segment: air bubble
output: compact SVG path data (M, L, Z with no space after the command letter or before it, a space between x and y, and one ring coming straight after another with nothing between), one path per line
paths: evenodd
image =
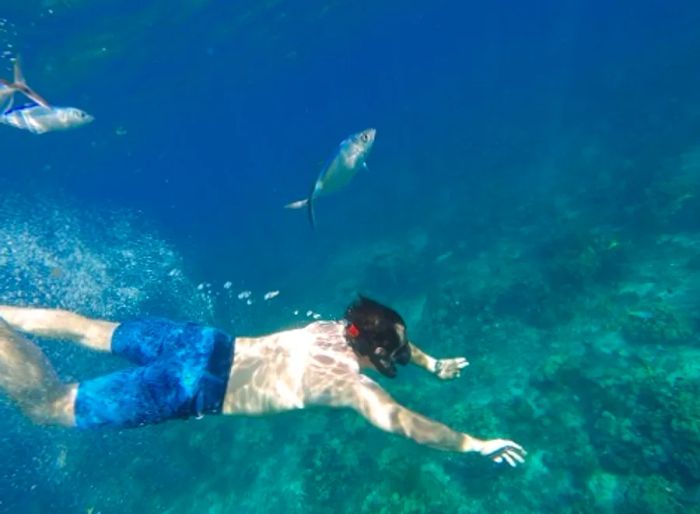
M182 259L178 253L155 233L142 230L135 214L126 211L105 213L101 212L84 213L77 209L43 201L18 199L6 196L0 200L0 238L5 244L0 250L0 258L3 262L3 272L0 276L0 303L57 307L73 310L89 316L118 319L135 315L155 315L194 319L205 323L213 318L213 299L206 286L196 295L196 284L185 275ZM150 308L158 311L146 312Z

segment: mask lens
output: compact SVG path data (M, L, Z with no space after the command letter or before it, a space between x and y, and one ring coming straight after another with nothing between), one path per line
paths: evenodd
M397 375L392 354L389 354L385 349L380 347L381 348L376 348L372 355L370 355L370 359L377 369L379 371L384 375L390 378L394 378Z
M391 355L392 360L397 362L402 365L407 365L410 361L410 348L408 343L404 343L393 351Z

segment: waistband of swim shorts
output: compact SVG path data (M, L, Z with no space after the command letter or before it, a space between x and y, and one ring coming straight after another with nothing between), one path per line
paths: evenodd
M214 336L214 342L204 374L201 379L201 384L194 400L193 409L196 415L211 414L217 414L221 412L233 361L235 339L221 331L216 330Z

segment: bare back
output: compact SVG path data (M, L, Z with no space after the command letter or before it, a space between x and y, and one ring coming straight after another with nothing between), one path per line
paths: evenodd
M284 331L257 338L236 338L234 361L222 411L226 414L259 414L303 408L312 405L332 405L342 401L343 391L349 391L351 384L361 379L359 361L345 340L343 323L338 322L315 322L303 328Z

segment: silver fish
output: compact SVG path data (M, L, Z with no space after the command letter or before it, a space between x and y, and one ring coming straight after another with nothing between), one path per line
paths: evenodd
M41 134L52 131L63 130L74 128L87 124L94 120L92 116L79 109L71 107L56 107L33 104L12 109L3 113L0 117L0 123L12 126L19 129L27 130L36 134Z
M296 209L307 207L310 224L314 229L316 224L313 203L317 197L338 191L348 184L360 168L367 169L366 159L373 145L376 134L376 129L370 128L352 135L341 142L337 150L322 170L314 184L309 197L287 204L284 208Z
M79 109L71 107L58 107L50 105L45 99L28 86L21 70L19 58L15 58L13 83L0 78L0 104L2 108L0 116L0 124L8 125L38 134L42 134L47 132L78 127L91 122L95 118ZM21 93L34 102L28 105L13 108L14 98L15 93Z

